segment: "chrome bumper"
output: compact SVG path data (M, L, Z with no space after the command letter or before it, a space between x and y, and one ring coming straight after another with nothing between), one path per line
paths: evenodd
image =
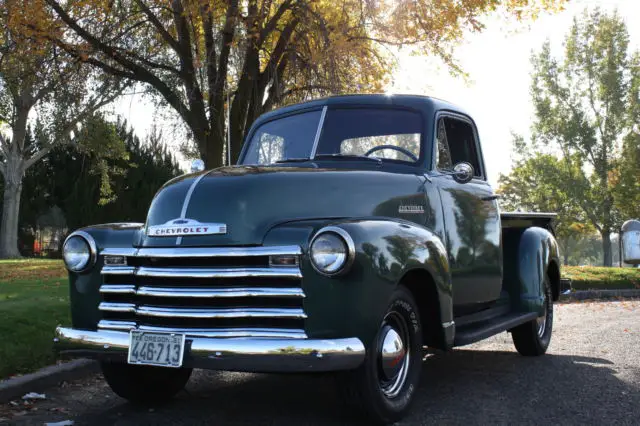
M363 361L365 356L365 347L358 338L329 339L216 338L189 336L187 333L183 365L187 367L220 370L252 372L316 372L356 369ZM118 331L92 331L58 327L54 341L56 352L63 357L81 357L105 360L126 361L129 347L129 333Z

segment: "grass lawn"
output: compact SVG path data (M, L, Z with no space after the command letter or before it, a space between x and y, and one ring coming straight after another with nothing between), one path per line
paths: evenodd
M52 350L53 333L56 325L70 323L69 315L67 274L62 262L58 260L47 260L29 259L27 260L0 260L0 380L12 375L28 373L55 362Z
M600 267L587 267L563 266L561 270L562 276L568 278L572 279L572 288L575 290L600 289L640 289L640 269L636 268Z

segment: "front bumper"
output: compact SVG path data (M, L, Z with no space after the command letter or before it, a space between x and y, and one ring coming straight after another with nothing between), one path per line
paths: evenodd
M216 338L190 337L187 333L183 363L185 367L248 372L316 372L346 370L357 368L363 361L365 356L365 348L362 342L357 338L327 339L283 339L261 338ZM92 331L58 327L54 341L56 352L62 357L79 357L126 362L129 346L129 333L121 331Z

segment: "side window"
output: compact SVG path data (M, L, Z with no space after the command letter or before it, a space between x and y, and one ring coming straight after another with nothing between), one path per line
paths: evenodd
M444 170L450 170L452 166L450 154L445 127L444 121L443 117L438 121L437 138L436 163L437 169Z
M472 125L466 121L450 117L444 117L439 120L437 136L438 144L438 155L436 164L439 169L449 169L459 162L468 162L473 166L476 177L480 177L481 173L479 157L477 152L475 135Z

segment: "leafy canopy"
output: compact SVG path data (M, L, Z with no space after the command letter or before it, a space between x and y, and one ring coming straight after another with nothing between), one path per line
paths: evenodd
M39 36L52 40L71 54L109 74L142 83L149 91L174 109L190 131L201 155L210 168L223 164L224 139L230 129L233 159L239 153L243 134L258 115L278 105L322 95L352 92L380 92L394 66L389 47L410 46L417 52L437 55L458 72L452 50L466 30L477 31L482 29L481 17L486 13L501 10L519 19L535 17L541 10L554 10L561 7L565 0L383 0L242 0L67 0L29 0L55 12L64 25L44 25ZM229 121L225 116L226 108L231 108Z
M563 58L553 57L549 41L532 58L533 69L531 91L535 114L532 140L528 143L520 142L520 146L526 146L525 159L530 162L519 163L511 176L503 178L504 191L519 202L545 208L551 201L562 214L568 207L572 212L570 216L588 224L600 233L603 241L604 263L608 267L612 263L610 234L617 229L625 215L637 213L637 209L627 207L628 200L637 200L640 195L637 177L640 164L637 160L638 140L640 133L639 120L640 78L639 53L630 51L628 32L622 19L615 13L607 15L596 9L591 12L586 11L574 21L565 40ZM531 199L525 200L512 190L523 183L519 181L532 174L536 176L537 182ZM559 161L539 154L549 152L558 155Z

